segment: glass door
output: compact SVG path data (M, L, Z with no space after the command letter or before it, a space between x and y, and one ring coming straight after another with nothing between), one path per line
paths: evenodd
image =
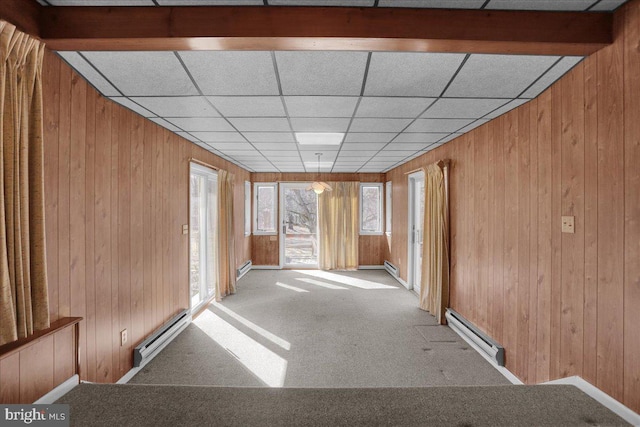
M410 285L416 293L420 293L422 266L423 229L424 209L424 172L419 172L409 176L409 265L409 275L408 279Z
M281 219L280 263L282 267L301 267L318 268L318 233L317 210L318 198L316 192L307 189L310 183L282 183L280 187L280 213Z
M217 265L216 243L217 235L217 173L213 170L197 164L191 163L190 168L190 298L192 311L197 310L214 295L215 288Z

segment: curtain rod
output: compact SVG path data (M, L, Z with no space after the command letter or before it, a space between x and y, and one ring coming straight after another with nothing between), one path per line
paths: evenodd
M192 157L188 159L190 160L189 161L206 167L210 168L214 170L220 170L220 168L207 163Z
M442 168L447 167L449 167L451 163L451 159L443 159L436 162L434 163L438 166ZM420 167L409 171L404 173L406 175L421 171L424 167Z

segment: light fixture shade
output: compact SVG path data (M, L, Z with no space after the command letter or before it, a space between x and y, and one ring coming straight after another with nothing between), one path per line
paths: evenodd
M307 190L312 190L317 194L322 194L325 190L328 191L332 191L332 187L328 184L324 182L321 181L317 181L312 183L310 187L307 188Z

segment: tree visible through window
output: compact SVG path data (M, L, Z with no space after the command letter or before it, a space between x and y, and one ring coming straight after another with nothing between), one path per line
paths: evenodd
M370 184L361 184L360 191L360 234L376 234L382 232L382 184L378 183L372 183Z
M254 183L255 203L255 233L274 234L277 232L276 225L276 214L277 210L276 205L277 197L276 193L277 189L277 184L273 183Z

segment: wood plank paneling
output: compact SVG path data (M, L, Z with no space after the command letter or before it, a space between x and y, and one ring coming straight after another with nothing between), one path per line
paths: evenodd
M30 403L33 402L54 388L56 384L54 380L54 362L55 358L54 339L54 335L50 335L42 339L34 344L19 352L20 398L20 402Z
M20 402L20 353L15 353L7 357L0 359L0 381L2 385L0 388L0 402Z
M132 348L179 310L189 307L189 269L188 236L182 235L181 224L189 224L188 199L189 158L193 157L233 173L236 187L242 188L250 173L212 154L101 96L52 52L46 51L43 71L47 253L51 320L74 314L86 318L80 325L80 379L97 382L115 382L132 367ZM68 330L42 341L20 354L20 360L10 357L2 360L2 403L32 402L72 375L71 353L74 335ZM241 221L236 223L235 235L244 237L236 242L236 265L242 264L250 252L251 241L243 236L244 229ZM120 346L120 332L128 329L129 340L124 346ZM234 201L236 212L243 213L244 199Z
M581 62L536 99L386 174L394 186L394 239L405 240L406 193L400 190L406 180L405 172L445 157L453 160L451 176L452 236L451 306L505 346L508 368L527 384L574 375L580 375L637 412L640 408L640 337L636 330L640 320L640 196L640 100L640 0L626 3L615 15L615 43ZM391 258L399 263L401 271L406 268L406 245L391 245ZM575 216L575 234L561 233L562 215ZM481 283L485 282L486 268L490 277L486 306ZM485 192L489 215L485 214ZM482 242L485 228L488 242Z
M640 403L640 335L637 330L640 322L640 242L640 175L637 171L640 164L640 121L638 115L640 104L640 55L638 48L640 44L640 2L636 1L627 6L624 38L625 42L624 51L624 157L625 161L624 168L625 213L624 226L625 241L624 254L624 402L639 413Z

